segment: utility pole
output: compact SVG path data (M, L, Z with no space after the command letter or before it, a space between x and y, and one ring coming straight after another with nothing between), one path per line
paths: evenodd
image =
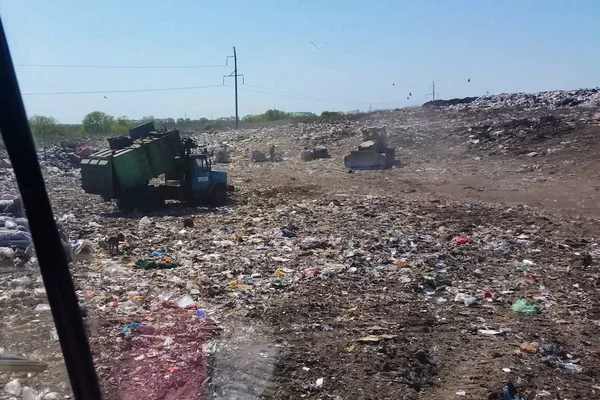
M228 75L224 75L223 80L223 86L225 83L225 78L234 77L234 81L235 103L235 126L237 130L239 124L238 101L238 76L242 77L242 83L244 83L244 79L243 74L239 75L237 72L237 58L236 49L234 45L233 50L233 56L228 56L226 59L226 66L228 66L229 59L232 58L234 59L234 71Z
M431 86L428 88L432 90L432 92L427 94L427 96L431 95L432 97L432 101L435 101L435 95L436 97L435 88L435 82L433 81Z

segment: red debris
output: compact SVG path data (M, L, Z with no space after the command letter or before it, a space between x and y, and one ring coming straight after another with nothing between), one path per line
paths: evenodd
M465 244L469 243L469 239L464 237L455 237L454 240L455 243L460 244Z
M302 271L302 276L305 277L310 277L320 275L321 273L320 269L316 268L309 268Z

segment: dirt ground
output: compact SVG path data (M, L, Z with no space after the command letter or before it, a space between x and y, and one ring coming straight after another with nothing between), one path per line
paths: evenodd
M77 173L48 174L49 191L57 215L74 214L78 220L67 224L71 238L91 240L95 246L90 260L79 262L73 271L105 399L157 398L162 399L224 398L234 399L502 399L502 388L512 381L520 399L592 399L600 397L600 340L594 333L600 327L598 250L600 206L596 196L600 185L600 126L592 117L595 110L570 108L553 111L419 108L373 114L361 119L319 124L295 124L236 132L198 135L198 141L229 142L232 163L216 166L227 171L236 189L229 206L216 210L171 204L164 210L126 214L79 189ZM4 348L15 353L53 360L59 355L48 316L35 317L46 329L31 343L17 336L32 320L31 310L44 296L22 292L18 310L7 296L1 297ZM385 125L402 166L384 171L346 171L342 157L360 143L360 126ZM67 396L65 372L58 359L46 373L21 377L22 384ZM131 265L157 250L169 255L181 265L169 270L142 270ZM123 231L128 245L121 255L110 257L96 238ZM305 163L299 160L299 150L306 145L326 144L332 158ZM255 163L248 161L251 150L266 150L274 143L282 161ZM519 298L539 306L540 313L518 313L511 308ZM0 276L2 287L11 287L13 280L27 274L41 287L33 271ZM183 310L174 303L188 293L195 303ZM297 237L285 238L280 228L293 226ZM122 328L135 321L143 326L125 335ZM183 219L192 217L198 227L184 228ZM476 302L466 307L463 296L472 296ZM17 375L0 374L2 384ZM139 225L144 215L151 219L150 225ZM559 119L542 120L538 118L551 114ZM469 239L467 244L458 244L456 237ZM513 124L513 118L530 120ZM197 310L209 314L198 318Z

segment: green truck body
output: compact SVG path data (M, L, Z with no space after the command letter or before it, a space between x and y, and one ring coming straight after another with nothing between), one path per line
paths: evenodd
M122 137L109 139L110 149L103 150L81 160L82 187L86 193L99 195L105 200L116 199L120 209L129 210L134 208L164 204L164 200L197 201L207 200L214 205L223 205L226 201L226 192L233 191L233 186L228 185L228 177L226 172L213 170L211 161L206 154L193 154L191 150L197 148L196 143L189 138L182 140L178 130L149 131L150 127L140 126L146 129L140 136ZM150 180L157 178L164 174L164 185L149 185Z
M135 140L131 146L118 150L107 149L93 154L87 158L81 160L82 187L88 193L100 195L106 198L116 198L122 193L132 189L160 175L177 169L181 160L179 156L182 151L181 138L177 131L162 133L157 133Z

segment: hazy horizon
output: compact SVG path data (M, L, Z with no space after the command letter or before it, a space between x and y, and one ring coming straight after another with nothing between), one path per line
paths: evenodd
M234 116L233 78L223 80L234 68L222 66L236 45L240 74L244 74L245 85L240 85L240 117L273 109L315 112L361 110L415 106L426 102L432 80L441 99L513 92L533 92L597 87L597 52L600 42L596 21L600 6L594 2L532 1L525 3L508 1L498 4L463 1L442 3L433 1L368 4L357 1L310 1L276 4L260 1L253 4L168 4L156 1L122 3L111 0L93 5L64 0L48 4L39 0L19 2L0 0L0 10L23 94L92 91L87 94L43 94L23 96L29 115L49 115L64 123L79 123L86 113L97 110L137 119L151 114L158 118L213 118ZM88 68L37 67L30 65L84 65ZM185 88L181 90L161 91L116 92L112 91ZM149 67L172 66L181 68L105 68L109 66Z

